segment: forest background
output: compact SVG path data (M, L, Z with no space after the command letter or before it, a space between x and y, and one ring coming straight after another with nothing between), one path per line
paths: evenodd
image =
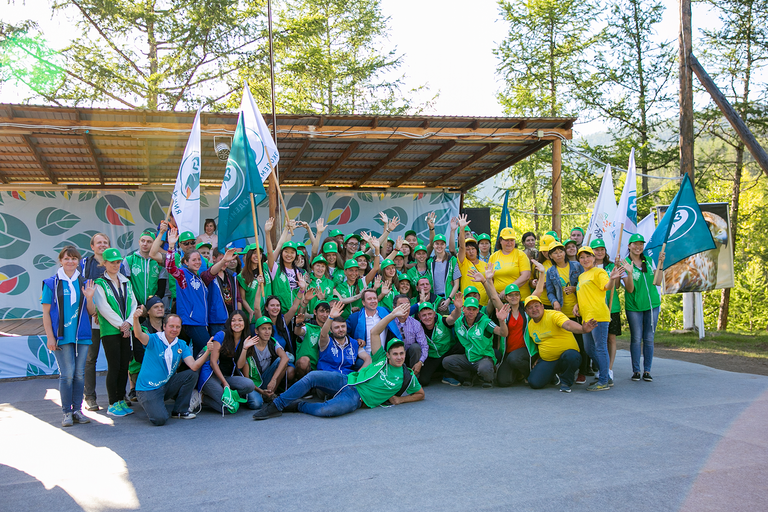
M654 205L668 204L677 189L677 182L658 178L679 176L678 144L677 3L669 0L505 0L481 3L469 14L456 2L384 0L274 0L276 110L281 113L578 116L574 139L563 147L563 230L587 223L606 163L612 164L616 194L621 192L630 148L637 150L639 218L652 213ZM270 112L266 0L27 0L7 0L0 23L0 101L22 101L36 104L174 110L236 110L243 80L248 80L262 112ZM696 94L696 190L698 201L730 203L736 283L733 289L705 293L705 328L753 333L768 327L768 214L766 210L766 178L707 95L700 90ZM768 72L768 0L704 0L694 3L694 53L765 148L768 129ZM519 234L529 230L541 234L551 226L551 153L547 148L468 193L465 206L490 208L497 225L502 192L509 189L513 223ZM665 296L659 327L673 329L682 326L681 296ZM437 66L427 78L407 55L428 52ZM462 113L446 107L445 97L464 96Z

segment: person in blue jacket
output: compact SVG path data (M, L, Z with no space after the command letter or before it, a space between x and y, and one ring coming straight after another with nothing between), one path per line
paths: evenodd
M357 340L350 338L347 334L347 324L341 317L344 307L343 303L336 301L331 309L330 315L324 323L320 332L319 343L319 358L317 366L317 370L336 372L346 375L362 367L368 366L371 362L371 358L364 348L360 346Z
M59 369L59 388L63 413L62 427L68 427L76 423L89 423L90 421L81 411L83 401L85 364L91 339L91 316L96 313L93 298L95 287L93 280L86 280L80 273L78 266L81 255L74 246L66 246L59 254L60 267L55 275L43 281L42 294L43 325L46 333L48 349L54 353Z
M347 332L353 338L357 340L361 348L364 347L367 353L371 355L371 347L370 334L372 327L382 319L389 315L390 311L383 307L379 306L378 296L375 290L371 289L367 289L362 292L361 300L364 308L353 313L347 318ZM402 339L396 319L389 323L386 331L382 335L381 346L386 341L392 338Z

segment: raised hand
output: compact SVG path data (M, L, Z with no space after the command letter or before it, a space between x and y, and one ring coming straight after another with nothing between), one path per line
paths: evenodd
M379 212L379 216L383 227L386 228L388 225L389 220L387 215L382 211L383 212Z
M541 272L545 272L546 270L543 264L538 261L534 259L535 260L529 260L531 261L531 265L534 266L535 269L541 273Z
M402 236L398 236L396 240L396 242L394 248L396 251L400 251L404 242L405 242L404 238Z
M459 225L459 221L458 217L452 217L450 221L450 225L451 231L455 231L458 229Z
M235 248L229 248L223 257L224 263L228 263L235 260L237 257L237 249Z
M396 307L393 312L397 318L404 318L408 316L410 311L410 304L403 302Z
M471 221L467 219L467 215L465 214L461 214L458 219L458 223L460 228L463 229L471 223Z
M495 272L492 265L487 265L485 271L485 278L488 280L493 280L493 279Z
M326 230L326 227L325 222L323 218L321 218L316 221L316 227L317 233L318 235Z
M630 263L625 261L621 261L621 267L628 275L632 275L633 271L634 271L633 264ZM661 267L663 263L661 258L660 256L659 263L659 267Z
M166 220L162 220L159 227L159 231L161 234L167 232L169 228L169 225L167 221Z
M423 290L419 290L420 302L426 302L429 300L430 296L430 292L422 289Z
M381 276L377 274L374 280L373 287L374 289L378 289L382 284L382 280Z
M258 338L254 336L249 336L244 340L243 344L243 348L246 349L254 346L257 344Z
M84 287L81 289L84 295L87 300L91 300L95 294L96 288L95 282L92 280L87 280Z
M390 220L387 226L389 231L392 232L395 230L400 223L399 216L398 218L397 216Z
M287 229L289 230L292 235L296 227L296 221L293 219L287 219L286 224Z
M434 212L429 212L431 213L427 214L426 219L425 219L430 229L434 229L435 227L436 213Z
M505 303L502 307L501 309L496 309L496 315L499 322L506 321L507 318L510 312L510 308L509 304Z
M344 304L339 301L337 301L332 307L331 309L329 318L337 318L341 316L343 312L344 308Z
M133 314L134 322L138 322L140 318L144 313L145 309L143 305L139 305Z
M256 278L256 279L259 284L264 284L265 282L265 278L264 280L263 274L258 274Z
M460 310L463 306L463 295L461 292L457 292L455 296L454 297L453 303L455 308Z
M469 269L468 274L469 275L472 282L485 283L487 279L482 273L478 271L473 267Z
M315 296L320 300L325 300L326 298L325 294L324 293L320 287L312 288L314 291Z
M297 283L300 289L304 291L306 291L307 287L307 282L303 274L299 273L297 276Z
M274 225L274 217L269 217L271 218L268 218L264 225L265 232L269 232L273 229Z
M178 229L174 227L170 229L168 236L168 240L169 246L175 246L179 238Z
M609 276L610 280L616 279L620 277L624 271L622 267L617 266L612 270Z

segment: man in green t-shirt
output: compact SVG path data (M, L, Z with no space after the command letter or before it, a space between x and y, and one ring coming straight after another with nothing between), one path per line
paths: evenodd
M423 400L424 392L413 372L404 365L406 354L403 341L396 338L386 341L386 347L382 347L379 337L371 337L371 346L373 359L371 364L346 376L336 372L314 371L302 378L270 403L257 410L253 416L254 420L262 420L282 415L282 411L301 412L320 417L334 417L353 412L361 407L373 408L388 402L392 405ZM313 389L318 389L335 398L323 403L307 402L300 400ZM407 305L403 304L404 308L407 314Z
M319 341L321 328L327 319L330 313L330 304L326 301L320 301L316 303L314 310L314 323L304 323L305 316L303 312L297 316L294 333L303 339L298 346L296 356L296 374L300 378L312 371L316 370L319 357ZM302 303L301 308L306 306Z

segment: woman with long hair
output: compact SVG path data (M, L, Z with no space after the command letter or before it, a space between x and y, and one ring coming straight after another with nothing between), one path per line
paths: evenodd
M272 279L267 265L266 258L256 246L256 244L250 244L238 254L244 255L242 268L237 276L238 290L241 301L242 309L248 314L248 323L252 325L260 315L261 304L256 304L256 295L259 288L259 283L256 278L260 273L263 277L263 289L261 297L272 295Z
M256 320L256 336L247 338L244 343L245 350L240 353L237 364L238 368L253 381L258 397L254 396L254 402L257 407L263 404L264 399L271 400L275 398L278 389L288 367L288 356L282 347L272 338L273 326L269 317L262 317ZM251 398L249 395L249 408Z
M58 259L60 266L55 275L43 281L41 304L43 313L43 325L46 333L47 347L55 356L59 369L59 390L63 414L62 427L68 427L76 423L90 423L89 419L81 413L83 399L85 363L91 341L91 316L95 314L96 309L93 300L95 289L94 281L85 279L80 273L78 266L81 255L74 246L66 246L60 251Z
M245 342L253 338L247 336L247 313L236 309L226 322L224 330L215 334L211 339L213 343L209 361L203 364L198 382L198 386L201 393L203 403L217 411L223 413L223 396L226 388L236 391L240 397L247 397L247 406L254 410L261 404L259 394L255 392L255 385L251 379L242 375L237 365L240 355L245 350Z
M345 280L343 265L341 258L338 251L338 245L334 238L328 237L324 243L323 242L321 255L326 259L328 276L337 284L343 283Z
M374 279L374 287L378 295L380 305L391 311L394 309L394 299L399 293L399 280L395 263L390 259L386 259L381 262L381 274Z

